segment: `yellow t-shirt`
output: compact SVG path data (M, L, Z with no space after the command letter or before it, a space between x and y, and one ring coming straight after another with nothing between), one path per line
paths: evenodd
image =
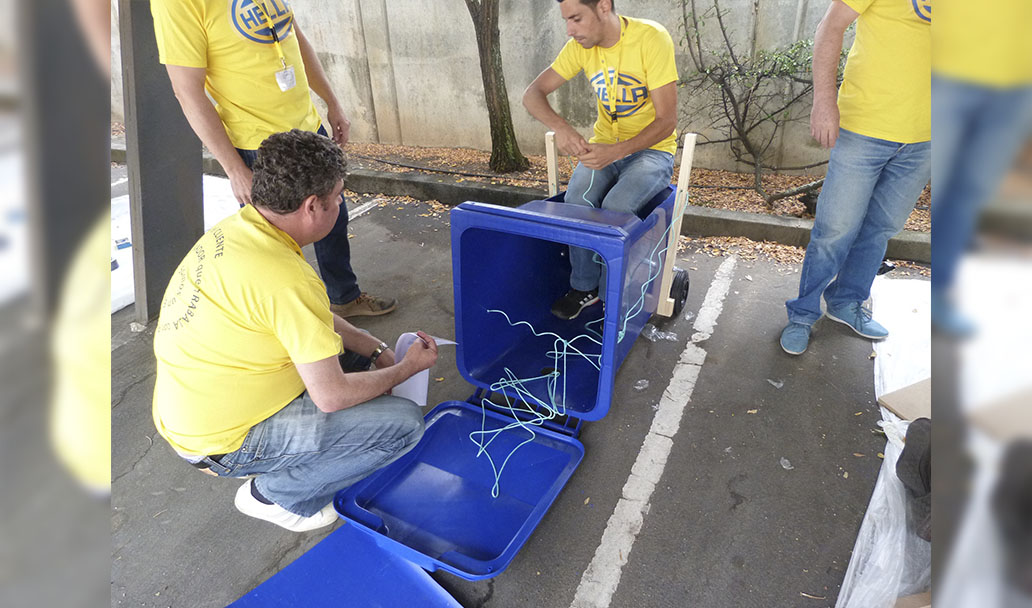
M107 213L95 223L75 253L63 283L51 337L51 356L54 368L54 386L50 427L51 440L60 459L75 477L90 490L105 494L110 491L111 471L111 357L110 341L111 319L111 273L106 262L111 251L110 231L111 217Z
M979 85L1002 88L1032 85L1032 36L1027 32L1032 22L1032 2L1026 0L951 0L936 3L936 24L933 30L932 42L933 72L938 75Z
M205 233L180 264L170 282L163 299L154 340L157 369L153 406L154 423L162 436L181 454L203 455L226 453L238 449L252 426L274 414L300 394L305 387L295 365L321 360L341 353L342 341L333 329L333 319L324 285L291 237L270 224L249 204Z
M165 64L206 69L206 89L215 102L217 111L234 146L243 149L255 150L271 134L296 128L316 132L321 123L310 95L308 82L294 27L293 12L287 0L151 0L160 63ZM274 74L283 69L266 15L273 22L288 66L293 67L297 85L287 91L281 90Z
M931 139L930 113L931 17L931 0L843 0L859 14L854 42L849 52L843 80L838 96L841 127L862 135L902 143L924 142Z
M663 26L650 20L621 17L622 29L620 40L610 48L596 47L585 49L571 37L550 67L567 81L583 70L596 95L598 116L590 142L609 144L632 138L655 120L655 112L650 91L676 81L678 76L675 64L673 40ZM674 154L676 150L676 132L650 148ZM609 102L612 88L614 103ZM611 110L615 110L616 121Z

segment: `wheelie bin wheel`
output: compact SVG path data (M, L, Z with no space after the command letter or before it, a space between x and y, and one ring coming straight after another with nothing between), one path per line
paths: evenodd
M680 315L688 296L690 285L690 279L688 270L675 267L670 296L674 301L673 314L674 317Z

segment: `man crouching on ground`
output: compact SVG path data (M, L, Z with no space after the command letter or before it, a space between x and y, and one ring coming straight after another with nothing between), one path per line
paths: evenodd
M387 345L332 313L323 283L302 255L302 247L326 236L337 219L346 170L344 154L332 140L311 132L296 130L272 135L261 144L254 167L252 203L206 232L182 261L166 289L155 335L157 370L152 416L159 432L179 454L198 468L222 477L253 476L236 493L235 505L241 512L297 532L331 525L337 519L331 502L335 493L399 458L418 442L424 429L420 408L411 401L387 395L394 386L436 363L437 345L424 333L399 363ZM345 350L373 359L375 370L345 374L337 358Z

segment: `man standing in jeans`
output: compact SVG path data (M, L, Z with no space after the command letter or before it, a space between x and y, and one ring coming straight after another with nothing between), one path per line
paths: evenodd
M163 298L153 344L157 363L152 415L158 431L180 456L207 473L227 477L254 476L238 488L234 504L241 512L297 532L331 525L337 518L332 502L334 494L402 456L418 442L424 429L421 409L409 400L387 394L394 386L434 364L438 355L435 341L425 334L397 363L388 345L332 313L324 285L302 255L301 248L324 237L336 223L346 171L343 152L332 140L307 131L295 130L270 136L260 146L255 163L252 203L214 226L195 244L174 273ZM337 358L343 348L370 358L377 369L346 374Z
M813 60L814 98L810 131L823 147L832 149L826 178L819 197L816 216L801 273L798 298L786 302L789 321L779 341L785 352L797 356L807 349L812 326L821 316L821 296L827 304L827 316L866 338L877 340L886 338L889 332L871 317L871 311L864 306L891 237L900 232L931 174L930 81L931 13L929 0L833 0L815 34ZM844 31L856 20L856 37L847 59L843 82L836 98L836 77Z
M522 100L529 113L554 131L560 153L578 157L579 162L572 175L564 198L567 203L635 213L671 182L676 145L677 81L673 42L667 31L656 22L617 15L612 0L558 0L570 39L550 67L544 70L527 88ZM598 115L592 136L588 142L553 110L546 96L583 70L595 93ZM585 308L599 301L601 270L591 250L570 247L571 289L553 304L552 313L561 319L573 319Z
M269 135L295 128L327 134L310 96L310 87L326 104L333 140L339 145L347 144L350 124L327 79L315 51L298 26L288 0L248 0L232 3L227 0L152 0L151 5L160 60L166 67L176 96L191 127L226 172L240 206L251 203L252 168L257 147ZM397 300L377 297L361 292L350 261L350 246L347 233L348 213L345 205L330 233L314 245L320 273L325 283L333 311L343 317L386 314L396 309Z

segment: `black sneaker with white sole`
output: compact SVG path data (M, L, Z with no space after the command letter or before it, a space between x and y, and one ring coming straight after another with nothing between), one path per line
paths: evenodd
M582 310L593 305L599 301L598 290L582 291L574 289L570 289L566 294L555 301L551 308L552 314L561 319L567 320L571 320L576 318Z

